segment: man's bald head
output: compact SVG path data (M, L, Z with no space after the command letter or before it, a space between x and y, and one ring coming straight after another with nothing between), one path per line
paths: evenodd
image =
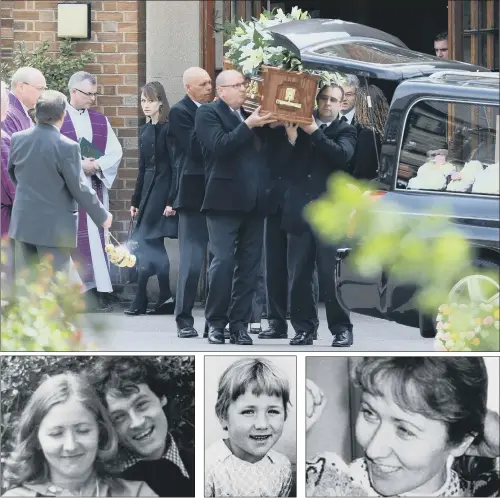
M33 109L38 98L43 91L46 90L46 81L44 76L38 69L31 67L21 67L13 75L11 79L11 91L21 102L27 109Z
M245 78L243 74L236 70L225 70L218 75L216 81L216 87L218 96L230 107L233 109L239 109L244 102L246 97L246 90L247 86Z
M189 97L193 100L200 103L205 103L210 101L212 97L212 83L211 78L207 71L199 67L189 67L183 74L183 84Z

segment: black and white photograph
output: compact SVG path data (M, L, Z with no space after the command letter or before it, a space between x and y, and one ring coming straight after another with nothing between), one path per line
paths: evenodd
M297 429L296 410L296 356L205 356L205 497L275 497L296 496L296 457L297 453L296 438Z
M500 496L500 472L499 358L474 356L406 357L307 357L306 363L306 496Z
M1 395L2 429L1 436L2 496L35 496L194 497L195 469L194 441L195 385L195 356L40 356L2 356L1 361Z

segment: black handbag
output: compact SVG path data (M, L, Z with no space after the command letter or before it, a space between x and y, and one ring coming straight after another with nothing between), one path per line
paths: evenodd
M124 267L120 268L121 275L121 279L122 283L127 284L132 284L137 282L138 278L138 272L137 268L138 262L138 244L136 240L135 241L133 235L134 231L135 223L134 217L131 217L127 234L127 239L124 245L128 249L130 253L136 255L136 264L132 267Z

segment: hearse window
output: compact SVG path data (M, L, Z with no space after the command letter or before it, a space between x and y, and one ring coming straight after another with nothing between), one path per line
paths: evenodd
M422 54L404 48L382 43L372 42L351 42L349 43L339 43L326 46L314 50L315 54L331 57L349 59L362 62L368 62L388 65L389 64L397 64L411 62L429 62L435 59L431 56L426 54Z
M499 195L499 159L500 137L499 107L494 105L463 103L454 103L432 100L423 100L415 104L409 112L405 127L401 148L397 182L397 188L412 190L425 190Z

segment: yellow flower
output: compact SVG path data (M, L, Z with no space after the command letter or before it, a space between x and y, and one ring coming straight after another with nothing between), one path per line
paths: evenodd
M500 318L500 309L496 309L493 314L493 315L495 319L495 320L499 320Z
M471 340L471 342L474 346L478 346L480 343L480 341L478 337L475 337L475 338Z

